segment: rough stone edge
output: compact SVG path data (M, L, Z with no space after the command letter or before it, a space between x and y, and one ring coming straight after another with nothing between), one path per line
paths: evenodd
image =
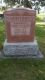
M22 46L23 47L23 46L30 46L30 47L33 47L33 46L36 47L38 51L38 44L37 44L37 40L35 38L33 42L17 42L17 43L8 43L6 39L4 43L4 47L3 47L3 50L5 55L10 55L11 56L12 55L12 56L15 55L16 56L17 54L13 54L12 53L11 54L9 53L9 54L7 54L7 51L5 51L5 49L8 49L8 46L11 46L13 50L13 46L14 46L14 50L16 46L19 46L19 47ZM26 54L23 54L23 55L22 54L19 54L19 55L22 55L22 56ZM10 48L9 51L12 49L9 47ZM7 47L7 48L6 47ZM27 55L27 54L26 55ZM29 54L28 55L29 55ZM31 55L31 54L30 55Z
M22 59L27 58L44 58L43 54L39 51L38 50L38 55L28 55L20 56L22 55L18 56L20 55L16 56L18 55L13 56L15 55L9 56L4 55L4 51L3 54L2 58L24 58ZM34 46L34 44L38 46L37 40L36 39L32 42L24 42L12 43L7 43L7 39L6 41L5 39L4 46L7 45L25 45L23 44L28 45L32 44L31 45L33 44Z
M27 59L25 58L30 59L28 58L32 59L30 58L37 59L43 59L44 57L40 51L37 53L40 55L34 55L22 56L5 56L3 51L4 50L0 51L0 59Z

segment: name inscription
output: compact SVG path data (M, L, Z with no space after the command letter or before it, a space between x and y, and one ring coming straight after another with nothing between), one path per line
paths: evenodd
M31 22L31 16L10 16L8 17L7 15L7 19L6 17L7 21L11 22L10 23L11 35L13 36L17 35L15 36L20 35L30 35Z

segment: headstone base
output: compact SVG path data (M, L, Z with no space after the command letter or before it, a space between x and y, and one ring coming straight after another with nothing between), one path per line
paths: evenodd
M7 56L20 58L43 58L43 56L39 50L38 45L36 40L35 40L32 42L22 42L12 43L8 43L7 40L5 40L4 45L3 52L4 50L4 55Z

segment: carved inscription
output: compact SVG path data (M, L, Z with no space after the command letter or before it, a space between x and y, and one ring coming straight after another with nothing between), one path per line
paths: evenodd
M10 23L10 27L11 33L12 36L19 35L30 35L31 22L31 16L10 16L8 17L7 15L7 21L11 22Z
M30 33L30 24L15 24L11 23L11 34L14 35L29 35Z

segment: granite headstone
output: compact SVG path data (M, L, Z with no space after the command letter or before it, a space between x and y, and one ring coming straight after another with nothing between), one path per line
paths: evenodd
M6 28L6 39L4 43L4 54L8 56L16 56L14 57L18 56L19 58L19 56L24 57L30 57L31 56L36 57L34 56L40 57L38 56L42 57L40 54L38 47L37 41L35 39L35 25L36 11L28 8L18 8L10 10L9 10L5 12L4 11L4 16Z

